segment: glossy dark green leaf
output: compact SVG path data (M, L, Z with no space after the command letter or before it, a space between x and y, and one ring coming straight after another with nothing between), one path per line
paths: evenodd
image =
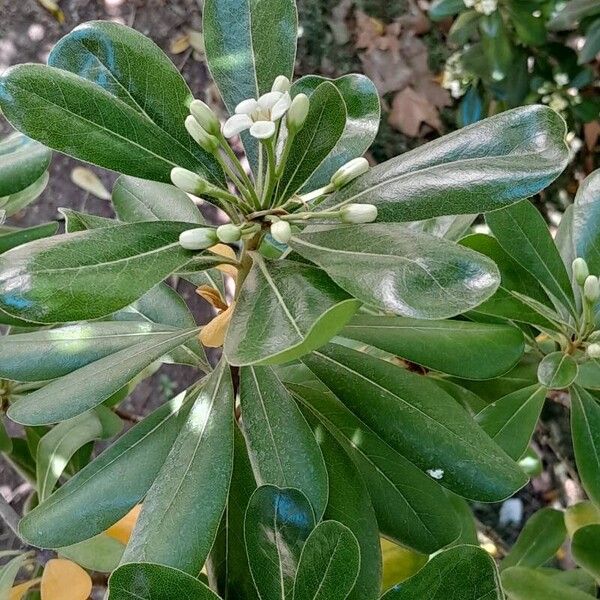
M514 60L514 47L511 41L507 27L500 11L494 11L490 14L482 15L478 22L481 48L487 64L486 77L493 81L503 81L508 77Z
M341 336L361 341L426 367L459 377L474 379L488 379L504 374L514 366L523 353L524 345L522 333L515 327L491 324L479 324L463 321L427 321L391 316L357 315L341 332Z
M549 24L549 28L552 30L573 29L581 19L600 13L600 7L595 0L570 0L562 9L558 14L553 17Z
M255 253L253 257L253 265L240 292L227 334L224 350L229 362L235 365L262 364L279 364L295 359L319 347L331 339L345 325L361 304L340 288L321 270L309 264L302 264L288 260L268 261Z
M140 562L133 562L120 566L111 576L109 582L109 591L108 600L219 600L218 596L203 583L196 578L178 569L164 565Z
M414 221L447 214L472 214L496 209L534 194L548 185L566 166L569 153L564 142L565 124L559 115L547 107L529 106L507 111L459 130L377 166L319 206L326 210L338 208L348 203L372 203L378 205L378 221Z
M501 246L511 257L536 278L545 288L549 292L567 308L574 308L574 298L569 276L544 220L541 214L529 201L525 200L511 206L486 214L486 221Z
M0 209L6 218L17 213L25 208L39 197L47 186L49 179L49 175L46 171L35 181L25 188L9 195L0 198Z
M577 467L581 482L588 496L596 505L600 505L600 407L594 397L587 391L577 386L572 386L571 391L571 432Z
M54 222L44 224L22 229L16 229L0 234L0 254L4 253L11 249L26 243L54 235L58 229L58 223Z
M329 499L324 518L340 522L352 531L360 546L361 561L359 573L348 600L374 600L378 599L381 580L382 560L377 521L366 486L352 460L332 434L318 421L311 409L305 408L304 413L313 429L324 456L329 476Z
M585 259L592 273L600 272L600 170L596 170L580 184L573 206L572 234L575 256Z
M454 243L427 235L402 231L395 225L375 223L374 224L337 227L302 233L292 238L290 245L297 252L323 269L337 284L359 300L387 311L415 318L438 319L453 316L474 307L491 296L497 288L500 279L496 266L488 258L466 249Z
M550 389L564 389L573 383L577 377L578 369L577 363L572 356L559 351L546 355L541 361L538 368L538 380L540 384Z
M3 198L25 189L41 178L49 166L51 158L51 150L19 133L15 132L0 141L0 208L3 208Z
M454 541L452 545L460 545L464 544L475 545L479 545L477 527L472 510L468 502L462 498L446 490L448 500L456 514L461 525L461 531L459 536Z
M578 371L575 383L586 389L600 390L600 362L596 359L590 359L578 365Z
M462 545L453 547L436 555L416 574L407 580L395 586L384 595L381 600L447 600L451 599L503 600L503 595L497 570L493 558L484 550L476 546Z
M119 390L152 363L182 344L198 332L197 329L175 331L130 346L84 366L68 374L25 396L9 408L8 415L13 421L26 425L39 425L55 423L78 415L102 403Z
M314 513L307 498L300 491L293 489L282 489L268 484L259 488L252 494L246 514L244 534L249 563L255 585L261 599L278 600L291 600L293 596L293 587L301 552L305 542L315 526Z
M311 430L295 402L274 371L269 367L243 367L240 374L240 404L249 453L260 484L270 484L282 488L294 488L300 490L310 501L317 519L322 518L327 502L328 490L327 473L321 452Z
M453 510L448 504L443 488L434 480L389 446L362 421L351 413L331 392L310 387L306 385L287 384L298 399L318 413L318 417L350 455L358 468L368 489L381 533L403 545L428 554L450 543L458 536L460 527Z
M585 44L580 50L578 63L581 65L593 61L595 57L600 51L600 19L595 19L589 26L586 31Z
M339 91L345 104L347 116L344 132L335 147L321 164L306 184L306 189L316 189L326 185L335 171L350 160L362 156L370 146L378 131L381 111L378 91L372 81L366 76L359 74L349 74L333 80L316 75L308 75L295 82L292 88L292 94L303 93L311 97L313 93L323 81L331 81Z
M206 565L211 584L223 598L242 600L260 600L252 579L244 539L244 520L250 498L257 486L248 454L244 437L237 424L234 428L234 460L233 471L226 509L217 536Z
M339 90L333 83L326 81L318 86L310 97L310 108L304 124L293 140L291 147L276 194L281 201L293 196L310 178L317 169L335 148L342 137L346 126L346 106Z
M350 530L339 522L330 520L322 522L312 531L303 548L294 585L293 600L345 600L354 586L360 567L360 549L355 536Z
M24 538L33 545L43 548L54 548L71 545L101 533L129 512L145 495L163 464L189 412L195 392L184 392L152 413L128 431L111 446L59 488L49 499L29 513L20 521L19 529Z
M600 578L600 524L591 524L577 529L572 539L571 550L573 557L577 563L597 579Z
M121 542L106 534L99 535L79 543L57 549L59 555L75 562L83 568L104 573L110 573L116 569L122 557L125 546Z
M446 215L419 221L406 223L401 226L416 232L427 233L436 237L444 238L451 241L459 241L466 233L478 215L469 214L471 215Z
M156 325L148 322L129 321L116 323L108 322L95 322L70 325L54 329L48 329L0 337L0 377L17 381L43 381L63 376L84 366L121 350L148 340L160 341L172 337L174 328L166 325Z
M216 183L220 180L189 148L193 142L188 136L185 146L174 138L144 113L94 83L65 70L37 64L26 64L10 68L0 79L0 106L11 124L31 137L56 150L94 164L133 176L169 182L171 168L180 166L199 173ZM139 68L144 75L151 73L145 68ZM163 71L153 73L160 76Z
M442 472L438 482L464 497L484 501L498 501L511 495L526 483L526 478L516 464L486 435L454 400L427 378L417 375L387 361L335 344L331 344L301 359L334 393L358 417L393 448L424 471ZM363 398L370 398L366 404Z
M212 546L226 505L233 464L233 413L234 409L233 386L228 365L222 360L220 365L207 377L173 446L144 501L143 508L126 549L123 560L127 562L156 562L179 568L191 574L199 573Z
M194 142L185 129L184 122L189 113L189 105L192 99L192 93L174 64L154 42L140 32L120 24L108 21L91 21L77 27L57 43L48 57L48 65L74 73L105 89L135 110L147 121L156 125L160 131L160 135L182 154L192 154L204 168L205 173L217 178L221 172L216 160Z
M566 531L563 512L550 508L544 508L535 513L527 522L510 552L501 563L501 569L506 569L517 566L534 568L542 565L553 557L566 538Z
M473 417L487 406L487 402L484 400L474 392L462 386L455 382L443 377L431 377L432 381L439 387L440 387L452 397Z
M203 7L203 26L205 49L209 68L229 112L233 114L236 105L245 99L254 98L269 91L276 77L282 74L292 80L296 50L297 26L297 13L294 0L251 0L241 3L237 0L208 0Z
M501 398L489 405L476 416L476 420L482 428L514 461L520 459L528 447L539 418L547 392L546 387L535 385L514 392Z
M107 315L135 301L156 284L191 260L195 253L182 248L178 243L179 234L192 226L184 223L149 222L130 224L60 235L36 241L0 255L0 308L13 316L43 323L52 323L91 319Z
M535 11L539 9L539 3L534 0L510 0L507 4L507 9L518 38L525 44L529 46L538 46L545 43L547 34L545 24L545 19L535 15Z
M118 416L105 407L101 406L96 409L82 414L59 424L43 436L38 443L36 458L36 473L38 502L43 502L52 492L68 463L76 452L86 444L96 439L112 437L121 431L122 423Z
M592 600L596 597L559 581L554 577L548 575L537 569L522 567L513 567L503 572L501 579L503 588L511 600Z
M204 224L205 222L198 208L187 194L172 185L126 176L120 176L116 181L112 191L112 203L118 218L122 221L127 222L160 221L177 221L189 223Z
M433 0L429 9L429 16L435 21L444 19L455 15L465 9L465 5L463 0Z

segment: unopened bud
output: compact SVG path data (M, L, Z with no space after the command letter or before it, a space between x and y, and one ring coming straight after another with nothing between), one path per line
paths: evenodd
M585 280L584 285L584 299L590 303L595 303L600 296L600 283L597 277L593 275L589 275Z
M200 100L195 99L190 105L190 112L202 128L211 135L218 136L221 129L221 125L218 118L209 106Z
M179 242L182 247L189 250L200 250L208 248L216 244L218 241L217 235L214 229L205 227L203 228L196 228L182 232L179 237Z
M170 176L173 185L188 193L196 195L200 195L207 192L213 188L211 184L196 173L180 167L176 167L171 170Z
M294 133L301 129L305 122L309 111L310 103L308 96L304 94L299 94L294 97L288 111L286 124L289 130Z
M185 121L185 128L190 135L196 142L200 146L209 153L215 154L220 146L218 138L210 134L200 126L197 120L190 114Z
M292 235L291 227L289 223L285 221L280 220L272 224L270 228L270 232L272 237L278 242L284 244L288 243Z
M586 354L591 358L596 359L600 358L600 344L596 343L593 343L588 346L586 350Z
M341 219L343 222L356 224L363 223L369 223L375 221L378 214L378 210L376 206L371 204L358 204L352 203L343 207L340 211Z
M350 161L338 169L331 178L331 184L338 189L343 187L353 180L367 172L369 168L369 163L363 156Z
M231 223L227 223L218 227L216 231L216 234L219 240L224 243L232 243L240 240L241 236L241 231L239 227Z
M291 85L290 80L285 76L281 75L277 76L272 86L272 92L280 92L282 93L289 92Z
M589 271L588 266L586 262L583 258L578 257L573 261L572 265L572 269L575 280L580 286L583 286L587 277L589 276Z

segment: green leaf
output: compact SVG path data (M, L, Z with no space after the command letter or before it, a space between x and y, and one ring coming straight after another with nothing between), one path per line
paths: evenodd
M92 319L107 315L135 301L155 285L190 261L194 256L193 252L183 249L178 242L180 232L190 229L191 225L183 223L150 222L136 223L55 236L51 238L39 240L0 255L0 309L13 316L41 323L53 323Z
M346 126L346 105L337 87L332 83L325 81L318 86L310 97L310 108L304 124L293 140L276 193L276 197L282 200L292 197L310 178L335 148L343 134Z
M290 246L305 258L320 266L337 284L359 300L387 311L415 318L436 319L454 316L476 306L491 296L497 288L500 278L496 267L488 258L466 249L454 243L427 235L400 231L396 225L376 224L336 227L301 233L291 239Z
M578 371L575 383L583 388L595 390L600 390L600 361L593 359L589 359L578 365Z
M538 385L534 385L514 392L503 397L489 405L476 415L476 420L485 432L515 461L519 460L526 451L528 447L539 418L547 392L546 388Z
M191 390L182 393L172 400L159 408L129 430L111 446L75 475L44 502L27 514L20 522L19 529L22 536L33 545L42 548L57 548L71 545L100 534L128 513L145 495L163 464L188 414L197 393Z
M525 200L511 206L486 214L486 221L501 246L510 256L539 281L544 287L551 294L567 308L574 310L574 298L569 276L544 220L541 214L529 201Z
M30 186L44 175L50 163L51 157L51 150L19 133L15 132L0 141L0 208L4 208L2 198L21 191Z
M11 249L29 242L54 235L58 229L58 223L54 222L44 224L22 229L16 229L0 234L0 254L4 253Z
M314 432L323 453L329 476L329 499L324 518L340 522L352 531L360 546L361 561L359 575L347 600L376 600L379 596L382 568L381 551L377 521L366 486L352 460L339 443L317 419L310 409L305 408L303 412Z
M360 302L352 298L335 284L323 271L314 266L286 260L267 261L254 252L252 267L241 289L229 327L224 348L228 361L234 365L263 364L281 364L297 358L321 346L338 333L360 306ZM265 328L265 318L269 319Z
M105 407L101 406L94 411L90 411L58 424L42 437L37 447L36 466L37 491L38 501L43 502L50 495L75 452L94 439L114 437L121 430L122 424L118 416ZM102 419L99 414L103 409Z
M187 194L172 185L126 176L121 176L116 181L112 191L112 203L118 218L125 222L163 221L176 221L199 224L204 224L205 222L198 208Z
M214 541L225 508L233 465L233 413L234 407L233 386L228 365L222 360L220 365L207 377L181 430L154 483L146 495L141 512L124 555L124 562L157 562L178 568L191 574L199 573Z
M293 600L345 600L354 586L360 567L360 548L354 534L338 521L323 521L312 531L305 544L302 551L294 585Z
M196 578L180 570L165 565L140 562L135 562L121 565L111 576L109 582L109 600L152 600L156 599L165 600L219 600L218 596L203 583Z
M260 484L269 484L282 488L294 488L300 490L310 501L317 519L322 518L327 502L328 490L327 473L321 452L311 430L295 402L271 367L243 367L240 373L240 400L244 429L248 445L248 451Z
M526 477L514 462L488 437L450 396L428 379L410 372L387 361L335 344L331 344L301 359L334 393L351 411L393 448L424 471L442 472L439 482L461 496L480 501L499 501L511 495L526 483Z
M355 462L368 489L381 533L403 545L428 554L452 542L459 535L459 524L442 488L438 483L387 444L361 420L355 416L329 391L290 383L289 388L302 403L315 412L320 420Z
M433 0L429 9L429 16L435 21L446 19L447 17L451 17L466 9L463 0Z
M578 21L587 17L600 13L600 7L595 0L570 0L564 7L549 23L549 29L553 30L574 29L577 25Z
M573 535L571 546L571 550L573 557L577 563L597 579L600 578L600 524L591 524L580 528Z
M510 0L507 5L507 9L518 38L525 44L529 46L538 46L545 43L547 34L545 23L545 19L535 15L535 11L539 8L539 3L535 0Z
M573 208L572 233L575 256L585 259L592 273L600 272L600 170L596 170L583 181L579 188L575 198Z
M390 316L358 315L341 331L341 336L363 342L429 368L460 377L472 379L488 379L504 374L514 366L523 353L524 345L522 333L514 327L502 325L472 323L464 321L430 321Z
M503 588L511 600L592 600L596 597L560 582L554 577L545 574L539 570L523 567L513 567L504 571L501 578Z
M21 190L0 199L0 210L2 210L5 218L11 216L22 210L37 199L42 193L48 184L49 178L48 172L44 172L38 179L27 187Z
M32 553L24 553L16 556L4 565L0 566L0 598L9 598L11 588L14 584L16 578L21 567L32 559L33 555ZM11 551L9 555L14 553Z
M0 77L0 107L11 124L31 137L60 152L103 167L133 176L169 182L171 168L178 166L197 172L216 184L221 183L220 175L190 150L192 142L188 136L185 146L166 132L148 116L94 83L67 71L53 67L34 64L24 64L11 68ZM147 66L138 70L148 74Z
M577 467L581 482L588 496L596 505L600 506L600 407L594 397L587 391L577 386L572 386L571 391L571 432Z
M58 211L64 216L65 222L65 233L73 233L94 229L111 227L115 227L123 224L123 223L115 219L97 216L72 210L67 208L59 208Z
M171 339L175 329L167 325L156 325L152 323L132 321L124 322L94 322L69 325L62 327L0 337L0 377L17 381L34 382L48 380L63 376L109 355L146 341L161 341Z
M474 416L489 404L474 392L461 386L457 383L446 378L439 378L434 376L430 378L436 385L444 390L472 416Z
M473 214L496 209L537 193L557 177L567 164L569 154L564 142L565 124L561 117L549 108L540 106L529 106L507 111L459 130L372 168L368 173L338 192L319 206L327 210L339 208L348 203L371 203L378 206L378 221L396 222L421 220L440 215Z
M193 155L196 162L202 165L202 172L212 180L222 178L222 173L215 158L197 145L185 130L184 122L189 113L189 105L193 98L190 90L176 67L162 50L151 40L140 32L120 24L108 21L91 21L77 27L57 43L48 57L48 65L71 72L101 87L136 111L145 121L156 126L161 137L167 141L183 155Z
M504 599L495 563L491 556L484 550L476 546L460 545L436 554L422 569L409 579L395 586L382 596L382 600L448 600L453 597L459 600L475 599L480 600L500 600Z
M578 370L578 365L573 357L560 351L546 355L541 361L538 368L538 380L540 384L550 389L562 389L566 388L574 382L577 376Z
M244 541L244 519L250 498L257 486L250 462L244 438L237 424L234 428L234 461L232 479L226 508L219 531L206 565L211 583L223 598L234 598L238 600L260 600L253 582Z
M378 130L381 110L378 92L372 81L367 77L361 74L349 74L333 80L316 75L307 75L295 82L292 88L292 94L303 93L311 97L320 84L325 81L330 81L338 90L345 104L347 116L344 132L335 147L312 175L304 188L312 190L326 185L335 171L347 162L364 154L374 140Z
M246 513L244 532L246 547L251 573L260 598L272 600L292 600L294 581L302 548L310 533L315 526L314 513L308 500L300 491L293 489L281 489L271 485L265 485L258 488L251 497Z
M502 570L512 567L539 567L552 558L558 550L566 538L566 531L563 512L549 508L543 508L537 512L528 520L511 550L501 563Z
M585 42L584 46L581 48L579 56L578 64L582 65L589 62L593 61L595 57L600 51L600 19L595 19L588 27L586 31Z
M69 559L86 569L106 573L110 573L117 568L122 557L125 546L117 540L105 534L99 535L70 546L58 548L57 553L61 556Z
M199 329L177 330L166 334L157 339L150 339L116 352L78 369L25 396L9 408L8 415L13 421L26 425L44 425L66 420L82 413L100 404L128 383L137 375L150 365L197 333Z

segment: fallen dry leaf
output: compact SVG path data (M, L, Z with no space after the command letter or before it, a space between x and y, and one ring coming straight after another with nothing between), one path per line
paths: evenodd
M421 125L425 123L440 132L442 126L437 108L424 96L416 91L411 87L406 87L405 89L397 93L394 98L388 120L391 125L411 137L417 137L420 131Z

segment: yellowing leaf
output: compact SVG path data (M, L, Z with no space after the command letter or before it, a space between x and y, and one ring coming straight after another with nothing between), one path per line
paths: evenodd
M417 572L427 561L427 556L396 544L383 538L380 539L382 554L383 567L382 582L382 592L397 584L407 579Z
M71 179L77 186L103 200L110 200L111 194L106 188L97 175L89 169L84 167L75 167L71 173Z
M32 580L19 584L11 588L9 595L9 600L22 600L29 589L33 587L38 584L41 580L41 578L37 578Z
M208 285L202 285L195 290L197 294L208 302L215 308L222 311L226 310L228 306L222 297L218 290Z
M119 521L106 530L106 534L110 537L119 541L124 544L127 544L140 513L142 506L141 504L137 505Z
M51 13L58 23L62 24L66 20L63 12L58 5L54 0L38 0L39 4L44 8Z
M220 256L222 256L231 260L236 260L236 255L232 248L224 244L217 244L208 249L211 252ZM237 269L235 266L228 264L223 264L216 267L216 268L225 274L229 275L235 279L237 275Z
M233 311L234 303L211 320L202 330L200 334L200 340L204 346L216 348L223 345L225 337Z
M41 581L41 600L87 600L92 592L92 581L88 573L72 561L64 559L52 559L46 564Z
M169 47L169 51L173 54L180 54L186 50L190 47L189 34L180 34L172 40Z

